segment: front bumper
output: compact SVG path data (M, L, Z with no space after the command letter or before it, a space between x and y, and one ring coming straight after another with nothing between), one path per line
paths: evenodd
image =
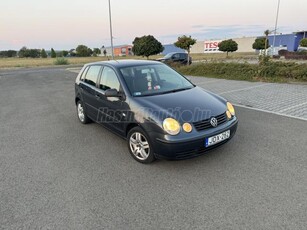
M182 139L178 140L175 139L171 140L167 140L162 136L156 136L150 140L153 140L153 146L155 153L156 158L163 159L175 160L186 159L196 157L201 155L205 153L210 150L222 145L229 141L235 134L237 129L238 121L236 117L235 118L215 128L210 129L202 132L198 132L198 134L191 139L191 138ZM205 138L213 136L219 134L230 129L230 137L223 141L214 145L205 148Z

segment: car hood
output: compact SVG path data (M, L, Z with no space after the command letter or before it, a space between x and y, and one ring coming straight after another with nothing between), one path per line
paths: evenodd
M226 100L216 95L201 88L196 86L194 88L182 91L172 93L157 95L142 97L135 97L135 102L139 105L137 106L148 112L152 113L156 116L159 115L159 120L162 120L167 117L172 117L176 119L181 122L194 122L210 118L210 117L220 115L226 111Z

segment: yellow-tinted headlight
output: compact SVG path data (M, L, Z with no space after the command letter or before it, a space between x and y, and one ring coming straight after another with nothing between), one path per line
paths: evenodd
M182 127L185 132L190 133L192 131L192 127L191 124L187 123L184 123Z
M235 114L235 110L233 106L230 102L227 102L227 108L228 110L231 114L232 115L234 116Z
M180 124L175 119L171 118L166 118L163 122L163 127L165 131L171 135L177 135L180 131Z

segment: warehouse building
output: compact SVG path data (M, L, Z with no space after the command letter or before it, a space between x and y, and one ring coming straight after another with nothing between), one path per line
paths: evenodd
M214 39L216 40L209 40L201 41L197 41L196 44L191 47L191 53L219 53L222 51L219 51L218 44L223 40L219 39ZM235 52L240 52L244 53L249 52L255 52L255 51L252 47L252 45L254 42L256 38L257 37L244 37L240 38L234 38L232 39L238 43L238 50Z
M269 35L268 37L269 41L269 45L276 48L283 48L288 50L289 51L297 51L299 46L300 41L307 36L307 31L299 31L291 34L279 34L275 36L275 45L274 42L274 35Z

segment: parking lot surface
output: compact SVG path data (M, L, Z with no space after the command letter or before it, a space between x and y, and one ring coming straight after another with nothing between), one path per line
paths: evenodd
M258 110L300 119L307 120L307 84L288 84L272 83L256 82L238 81L219 79L200 77L189 77L196 84L202 87L225 97L237 105L252 108Z
M275 96L281 91L288 92L288 85L261 86L264 83L232 82L226 83L220 80L202 78L198 85L219 93L237 104L265 110L275 107L277 112L304 119L297 119L240 107L236 108L239 124L236 136L227 144L200 157L182 161L157 161L149 165L144 165L137 162L129 155L126 142L97 124L82 125L77 119L74 102L74 81L77 74L62 67L7 70L0 70L0 229L305 229L307 225L307 124L304 112L300 115L289 113L303 103L304 86L297 86L297 101L291 98L292 109L284 97ZM272 103L272 97L279 104L282 108ZM199 78L192 78L196 85Z

